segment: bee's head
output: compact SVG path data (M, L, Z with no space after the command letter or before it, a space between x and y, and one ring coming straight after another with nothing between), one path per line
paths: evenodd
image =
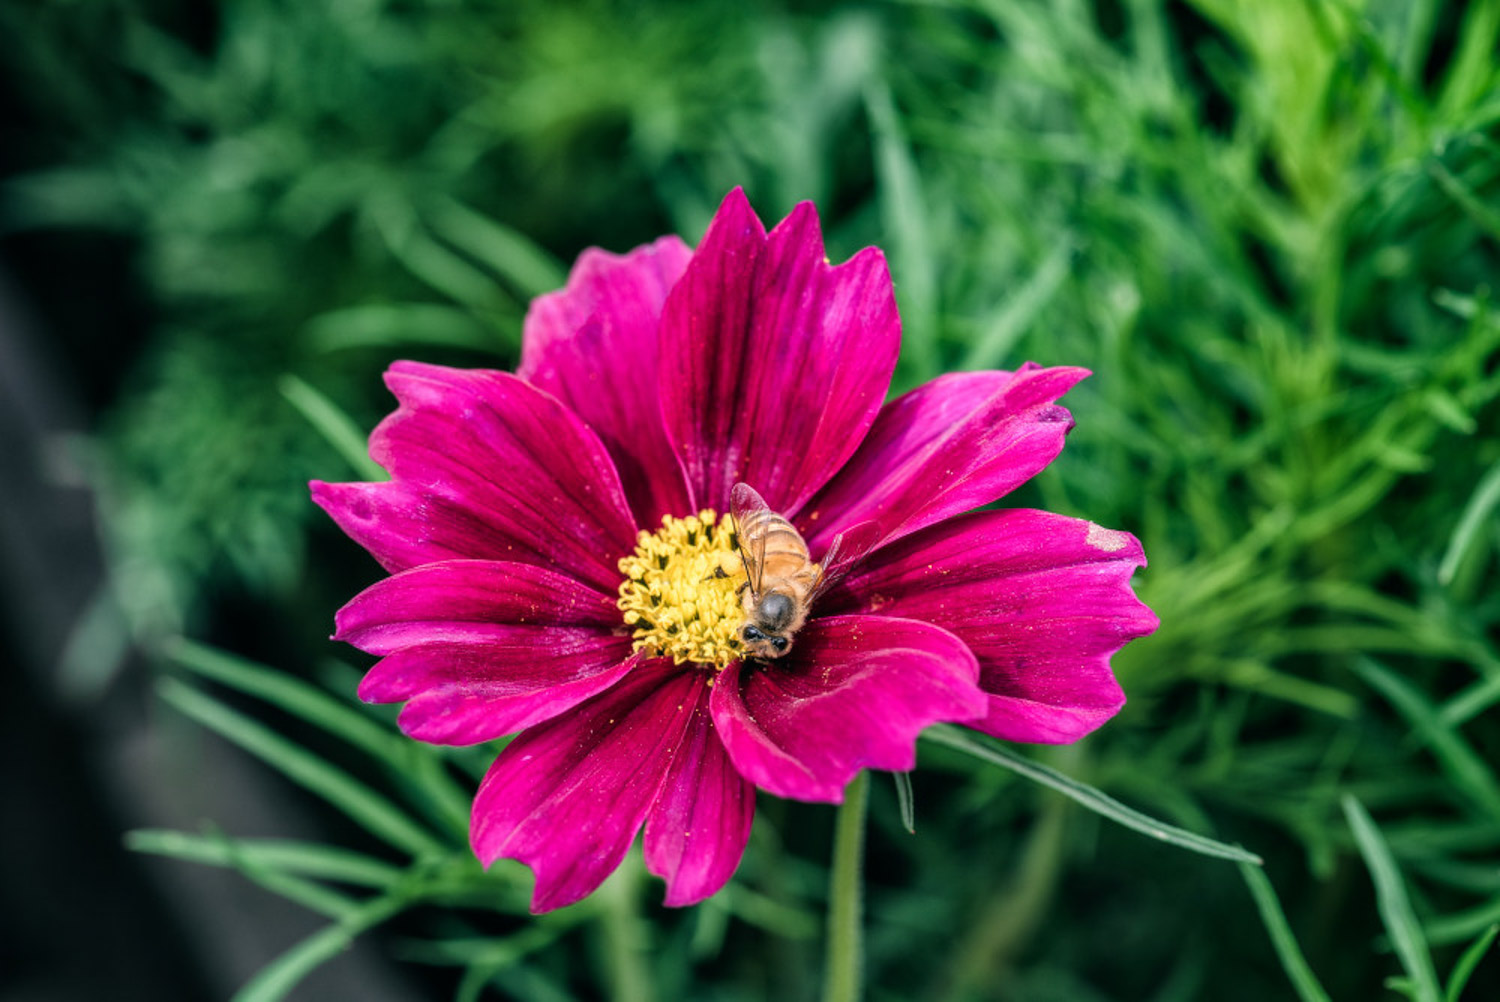
M744 625L741 632L742 639L749 654L763 659L772 660L782 657L791 649L792 641L789 637L765 630L753 623Z

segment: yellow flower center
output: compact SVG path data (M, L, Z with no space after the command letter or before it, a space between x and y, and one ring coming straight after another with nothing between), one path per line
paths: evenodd
M707 509L687 518L664 517L662 527L654 532L640 531L635 552L618 562L625 579L620 586L618 603L626 624L633 628L634 650L673 658L676 664L691 662L721 669L745 654L738 633L745 619L737 589L747 578L736 549L732 517Z

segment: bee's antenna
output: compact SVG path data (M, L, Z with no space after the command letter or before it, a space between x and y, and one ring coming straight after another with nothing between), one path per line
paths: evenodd
M739 521L731 511L730 516L734 529L735 545L746 573L746 585L750 590L753 598L758 604L760 596L755 583L751 580L750 569L750 563L746 556L743 545L743 535Z

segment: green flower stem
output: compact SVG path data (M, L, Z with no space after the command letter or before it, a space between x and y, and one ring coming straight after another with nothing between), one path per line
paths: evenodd
M638 859L632 856L627 858L601 889L604 911L601 917L608 963L608 977L611 1002L655 1002L652 978L647 963L650 929L640 913L639 902L641 873Z
M849 785L837 815L830 883L826 945L823 1002L857 1002L861 996L863 959L862 936L862 863L869 788L869 773L863 771Z

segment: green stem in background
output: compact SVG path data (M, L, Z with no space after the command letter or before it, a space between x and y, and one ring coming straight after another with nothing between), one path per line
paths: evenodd
M1055 895L1064 870L1066 833L1070 803L1065 798L1048 796L1006 887L999 893L991 895L978 920L970 924L968 932L954 950L934 998L976 998L988 986L992 990L1003 981L1044 920ZM1073 749L1069 749L1071 758L1078 758Z
M856 1002L861 997L863 958L862 935L862 862L869 787L869 773L863 771L849 785L837 815L830 880L823 1002Z
M638 859L629 856L603 886L600 892L604 906L601 922L604 937L611 1002L656 1002L652 978L646 962L650 931L639 910L640 874Z

